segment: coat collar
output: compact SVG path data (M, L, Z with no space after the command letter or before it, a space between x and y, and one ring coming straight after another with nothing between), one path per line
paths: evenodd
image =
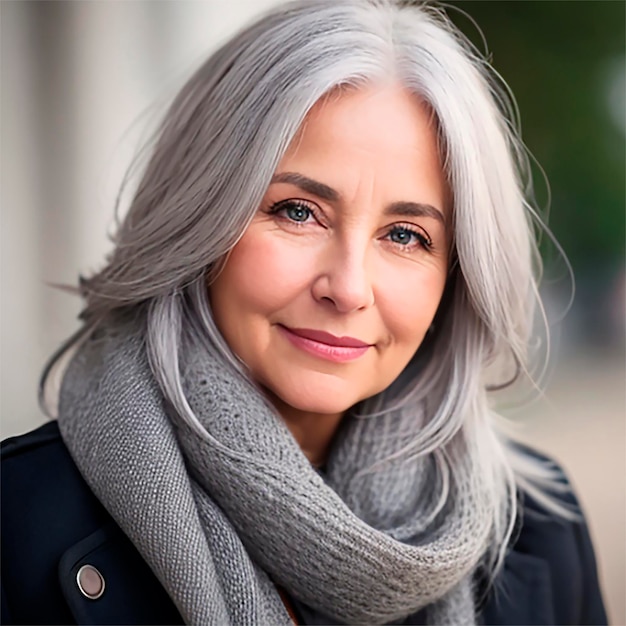
M58 571L62 592L77 624L149 623L182 623L182 619L169 597L137 550L116 525L111 522L69 548L60 559ZM479 624L555 624L551 590L552 584L548 563L541 558L511 550L506 557L503 567L496 579L479 616ZM78 572L84 565L91 565L102 575L105 585L104 593L96 600L86 597L77 583ZM406 619L405 624L420 624L417 614Z
M114 523L111 522L71 547L65 552L59 562L58 573L62 592L77 624L180 624L184 622L171 600L157 579L131 542ZM94 567L104 580L104 591L100 597L92 600L81 591L77 578L80 570L85 564Z

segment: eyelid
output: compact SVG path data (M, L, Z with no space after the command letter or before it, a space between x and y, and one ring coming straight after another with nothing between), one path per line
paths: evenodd
M292 205L298 205L310 211L312 217L320 226L324 227L324 216L319 206L315 203L309 200L302 198L286 198L270 204L268 211L268 215L275 215ZM305 221L300 223L304 225Z
M291 204L300 205L310 210L314 215L319 211L319 207L314 203L309 200L301 198L286 198L275 202L271 203L269 209L270 212L274 212L285 207L289 206Z
M424 237L428 241L429 245L433 244L432 238L426 229L420 225L414 223L408 222L397 222L388 226L388 232L390 232L394 229L405 229L411 231Z
M305 198L295 197L289 197L278 201L271 203L267 211L269 215L275 215L293 205L300 206L311 212L311 216L321 227L328 228L324 221L324 214L321 208L315 202ZM405 230L414 234L417 239L417 246L432 252L433 246L433 240L427 230L420 225L412 222L394 222L385 226L383 238L387 237L395 230ZM303 227L308 221L306 222L299 222L293 221L293 223ZM402 246L408 250L411 246Z

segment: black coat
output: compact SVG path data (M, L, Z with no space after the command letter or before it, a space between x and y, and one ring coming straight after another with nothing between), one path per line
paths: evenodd
M28 434L6 440L2 445L2 624L167 624L182 623L179 613L148 566L89 489L76 468L59 434L57 422L50 422ZM527 498L524 519L519 535L481 610L480 619L485 624L606 624L606 617L598 584L594 554L586 525L532 515L534 504ZM105 580L105 590L100 598L93 600L82 595L76 582L77 572L86 563L97 568ZM406 623L419 623L418 619L409 619Z

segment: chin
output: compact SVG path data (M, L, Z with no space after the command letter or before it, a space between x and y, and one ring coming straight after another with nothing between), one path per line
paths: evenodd
M380 392L379 385L369 384L364 384L363 375L359 376L355 373L349 377L326 373L311 371L304 371L294 367L287 371L276 369L271 376L264 377L258 376L256 379L265 390L270 400L281 414L285 412L298 412L325 415L335 415L344 413L363 400Z
M290 409L304 413L316 413L322 415L335 415L344 413L367 396L363 396L352 393L342 393L337 391L337 389L321 388L316 386L310 386L303 392L300 390L276 390L280 393L273 392L272 395L278 399L280 404L286 405Z
M320 402L319 399L308 402L304 401L288 405L293 409L305 413L324 415L332 415L343 414L358 402L358 400L353 402Z

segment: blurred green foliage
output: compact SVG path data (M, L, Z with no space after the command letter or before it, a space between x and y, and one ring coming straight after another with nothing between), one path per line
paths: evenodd
M512 89L521 111L522 135L525 143L547 174L552 193L549 224L577 270L588 266L603 267L623 264L625 239L626 159L624 99L626 3L620 0L558 1L554 0L484 1L467 1L446 2L448 15L483 53L486 48L473 22L453 7L467 13L480 26L488 45L488 58ZM535 169L535 187L539 207L546 205L547 192L540 175Z

